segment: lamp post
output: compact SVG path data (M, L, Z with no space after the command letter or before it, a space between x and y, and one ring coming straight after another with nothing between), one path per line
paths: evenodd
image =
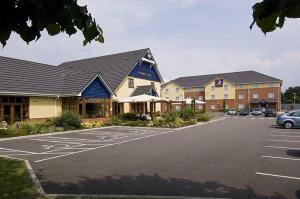
M296 98L296 93L293 93L294 97L294 109L295 111Z

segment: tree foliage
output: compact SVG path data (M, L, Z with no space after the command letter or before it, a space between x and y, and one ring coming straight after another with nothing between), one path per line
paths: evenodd
M299 18L300 16L300 1L298 0L263 0L262 2L256 3L253 7L253 22L250 27L251 30L253 26L256 22L256 24L261 30L261 31L265 33L274 31L277 28L282 28L287 17L288 18Z
M78 29L83 33L84 39L83 44L85 45L94 40L102 43L104 42L103 31L96 22L88 11L86 6L80 6L77 4L77 0L2 0L0 8L0 41L4 47L12 32L17 33L24 41L28 43L34 40L38 40L41 36L41 31L46 30L51 36L56 35L62 32L66 32L69 36L76 33Z
M296 103L300 103L300 86L296 86L298 87L290 87L283 93L282 94L282 103L292 104L294 101L294 97L293 93L296 93Z

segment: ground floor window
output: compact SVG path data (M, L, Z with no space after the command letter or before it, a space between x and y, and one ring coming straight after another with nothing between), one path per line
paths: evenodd
M180 106L178 105L175 106L176 111L179 111L180 110Z
M0 122L5 121L9 124L13 124L16 122L24 120L29 119L29 97L9 96L0 96Z
M239 109L244 109L245 107L245 105L243 104L239 104Z
M203 109L203 105L199 105L198 107L201 111Z
M104 103L87 103L86 106L86 117L89 118L101 118L106 116L105 113L106 112L105 108L106 108Z
M211 110L215 110L216 106L215 105L211 105L210 109L211 107Z

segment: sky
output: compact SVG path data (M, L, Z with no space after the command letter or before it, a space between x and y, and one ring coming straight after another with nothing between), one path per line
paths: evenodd
M87 5L89 11L104 31L105 43L101 44L94 42L86 46L82 46L83 36L80 31L70 37L63 33L53 37L44 32L39 40L28 45L15 34L12 34L6 46L0 51L0 55L44 63L58 65L62 62L146 48L150 48L165 82L181 76L198 75L227 72L254 70L283 80L283 90L291 86L300 86L300 41L299 37L300 19L288 19L283 29L265 35L255 26L253 30L249 29L252 19L252 5L259 1L215 0L154 0L150 1L142 0L78 0L79 5Z

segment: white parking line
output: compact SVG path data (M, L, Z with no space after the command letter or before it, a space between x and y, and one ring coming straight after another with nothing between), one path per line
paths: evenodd
M300 161L300 159L298 158L290 158L275 156L260 156L263 158L279 159L283 160L287 160Z
M271 135L269 136L278 137L282 137L295 138L300 137L300 136L296 136L284 135Z
M100 146L84 150L73 152L66 154L52 157L38 160L34 161L35 162L40 162L52 159L54 159L67 156L83 152L93 150L100 148L110 147L111 146L120 144L129 142L133 141L147 138L155 136L160 135L166 134L174 132L175 131L169 131L165 132L156 134L149 135L144 137L136 138L132 139L119 142L105 145L104 146Z
M300 142L300 141L296 141L286 140L279 140L271 139L267 139L268 141L279 142L288 142L295 143Z
M300 148L294 148L279 146L263 146L267 148L281 149L295 150L300 150Z
M39 153L27 151L19 150L11 149L7 148L3 148L1 147L0 149L9 150L7 151L15 152L28 153L33 154L37 154Z
M267 173L256 172L255 174L260 175L269 176L276 177L285 178L289 179L300 180L300 177L295 177L289 176L279 175Z
M283 130L281 131L270 131L273 133L277 133L290 134L300 134L300 131L294 131L296 132L291 131L287 131Z

